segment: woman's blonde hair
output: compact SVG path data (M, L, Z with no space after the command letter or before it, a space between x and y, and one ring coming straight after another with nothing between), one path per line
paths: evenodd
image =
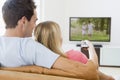
M61 46L62 46L62 40L61 33L59 25L55 22L51 21L44 21L46 22L42 22L37 25L34 31L35 40L39 42L51 50L57 54L64 56L65 56L63 53Z

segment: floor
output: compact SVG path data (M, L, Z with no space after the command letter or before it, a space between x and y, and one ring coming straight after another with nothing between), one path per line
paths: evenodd
M99 70L106 74L110 75L116 78L114 79L116 80L120 80L120 66L119 68L117 67L118 68L114 67L99 67Z

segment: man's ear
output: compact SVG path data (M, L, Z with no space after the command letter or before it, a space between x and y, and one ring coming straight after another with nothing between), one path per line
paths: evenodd
M23 26L27 20L25 16L24 16L18 21L18 25L19 25Z
M27 21L27 19L24 15L18 22L18 24L17 24L20 31L24 34L26 29L26 26L25 28Z

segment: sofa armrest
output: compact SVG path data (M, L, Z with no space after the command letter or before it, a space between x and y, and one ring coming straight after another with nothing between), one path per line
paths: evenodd
M63 77L57 76L45 75L41 74L29 73L20 72L10 71L0 70L0 80L85 80L83 79L79 79L73 78Z

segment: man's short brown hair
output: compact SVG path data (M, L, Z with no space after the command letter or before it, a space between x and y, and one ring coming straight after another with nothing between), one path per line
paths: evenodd
M35 3L34 4L33 0L6 0L6 1L3 6L2 9L3 18L5 22L6 26L6 28L15 28L15 27L20 19L24 16L26 17L29 22L31 18L34 13L34 9L36 8Z

